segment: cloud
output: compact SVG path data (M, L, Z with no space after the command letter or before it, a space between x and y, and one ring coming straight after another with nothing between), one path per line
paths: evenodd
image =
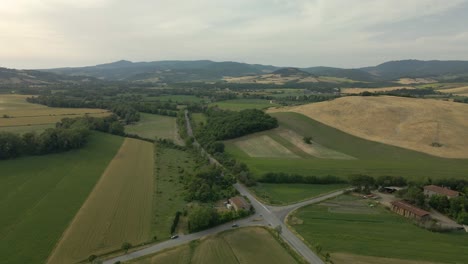
M16 0L0 6L0 60L4 65L14 67L51 67L69 65L85 65L105 62L123 58L132 60L193 59L231 60L282 65L295 65L302 66L325 65L354 67L378 63L388 59L408 57L441 57L451 58L467 54L468 48L464 27L451 27L450 32L444 31L444 25L450 26L450 16L455 12L468 11L467 0L414 0L410 1L396 0L300 0L293 1L277 0L244 0L230 1L218 0L178 1L160 0L156 1L146 0L133 1L129 0ZM437 36L427 28L425 21L433 17L441 18L437 25ZM456 23L468 22L468 18L462 17ZM444 51L437 45L444 45Z

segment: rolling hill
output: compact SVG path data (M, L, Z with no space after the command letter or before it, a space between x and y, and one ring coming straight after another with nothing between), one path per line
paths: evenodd
M361 68L361 70L365 71L379 78L386 80L392 80L407 77L413 78L424 77L444 77L444 75L452 75L452 77L460 77L468 75L468 61L443 61L433 60L429 61L411 60L402 60L400 61L391 61L372 67Z
M468 119L468 105L459 103L428 99L420 99L384 96L377 97L344 97L331 101L273 110L279 112L298 112L327 125L361 138L418 151L436 156L450 158L468 158Z
M0 85L4 86L9 85L42 85L56 83L65 83L82 82L86 82L95 80L95 78L86 77L80 76L73 76L59 75L54 73L32 70L20 70L5 68L0 68Z
M255 64L250 64L230 61L218 62L207 60L184 61L174 60L146 62L134 62L122 60L114 62L92 66L50 69L40 70L45 72L77 76L89 76L105 80L147 81L154 82L180 82L203 81L219 81L226 77L238 77L259 76L267 74L275 74L278 70L282 74L290 75L299 73L304 77L308 74L315 76L320 76L344 78L357 81L366 82L397 80L401 78L436 78L442 80L460 80L468 78L468 61L439 61L435 60L429 61L412 60L390 61L376 66L351 69L328 67L313 67L297 68Z
M121 61L93 66L73 68L64 68L50 69L45 71L62 74L73 75L85 75L108 80L131 80L135 81L142 80L154 80L166 82L188 81L209 80L218 80L225 76L239 76L260 74L274 71L278 67L271 66L233 62L215 62L207 60L189 61L165 61L143 62L133 62L122 60Z

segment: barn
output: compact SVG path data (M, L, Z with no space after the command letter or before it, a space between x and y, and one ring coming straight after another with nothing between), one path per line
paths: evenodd
M396 213L406 217L420 221L425 221L430 220L430 213L424 210L407 203L403 201L395 201L391 202L391 207L392 211L396 212Z

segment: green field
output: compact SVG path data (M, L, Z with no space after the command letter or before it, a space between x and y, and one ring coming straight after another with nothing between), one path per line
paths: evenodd
M31 125L33 126L25 125L18 126L4 127L0 127L0 131L15 133L23 134L29 132L35 132L39 134L48 128L55 128L55 124L45 124L41 125Z
M202 123L205 124L206 124L207 120L207 117L202 113L192 113L192 116L193 124L196 126Z
M83 148L64 153L39 156L22 157L17 159L0 161L0 210L1 214L0 221L0 263L19 263L44 263L64 231L67 227L120 147L124 138L105 134L94 132L87 145Z
M280 106L278 104L272 103L271 104L269 100L257 99L232 99L234 100L230 100L215 102L210 104L210 106L217 106L222 109L228 110L237 111L248 109L263 109L276 106Z
M180 178L185 172L193 173L195 164L193 158L189 152L164 147L156 146L155 169L155 181L153 200L153 209L152 232L153 236L156 236L158 240L165 240L170 238L170 228L177 211L182 211L186 204L184 197L184 185ZM181 232L185 231L181 228Z
M468 263L468 233L460 231L453 233L437 233L428 231L415 225L409 220L378 206L372 208L368 206L368 200L364 200L350 196L340 196L321 205L312 205L300 209L290 217L293 227L313 247L318 243L323 248L322 252L335 253L349 253L359 255L429 261L445 263Z
M294 132L301 136L313 136L313 141L326 149L354 158L355 159L337 159L338 156L330 158L318 158L308 153L304 147L297 142L294 144L290 141L278 137L277 129L261 133L269 136L282 145L301 157L288 159L268 157L253 157L235 143L241 140L255 136L255 134L226 142L226 151L249 166L254 176L258 177L267 172L280 172L319 176L332 175L343 177L359 173L373 176L388 175L402 176L414 180L432 178L468 178L468 160L458 159L449 159L441 158L414 151L370 141L355 137L323 124L297 113L276 113L271 114L279 119L280 129L286 129ZM324 152L328 155L332 152Z
M187 264L191 263L198 264L211 264L224 263L228 264L245 263L270 263L274 264L293 263L298 263L296 259L290 255L274 237L266 229L258 227L248 227L228 231L196 241L192 241L189 245L185 245L167 250L163 252L148 256L132 261L125 263L154 264L162 263L181 264Z
M152 114L140 113L140 119L137 123L125 126L125 132L131 134L136 134L140 136L145 138L154 139L155 137L160 138L170 139L177 143L181 144L182 142L178 134L176 122L176 118L174 117Z
M254 191L256 196L260 198L264 201L270 204L279 204L277 205L287 204L303 200L321 195L341 189L348 187L350 185L344 184L279 184L259 183L250 189Z

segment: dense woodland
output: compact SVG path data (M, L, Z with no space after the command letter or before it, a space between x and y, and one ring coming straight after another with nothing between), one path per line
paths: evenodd
M208 145L216 141L230 139L243 136L249 134L278 127L278 121L274 118L260 110L252 109L243 110L238 112L232 111L222 110L215 108L210 108L205 113L207 117L207 123L196 132L196 137L202 145Z

